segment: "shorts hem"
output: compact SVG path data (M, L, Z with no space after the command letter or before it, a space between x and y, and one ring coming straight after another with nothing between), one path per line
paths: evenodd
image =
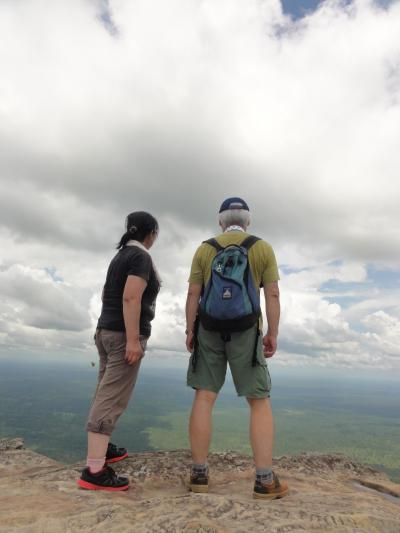
M270 397L270 393L268 392L261 394L242 393L237 392L237 395L240 397L245 397L249 399L269 399Z
M206 390L212 392L216 393L214 394L219 394L221 388L217 390L216 389L209 386L204 386L196 384L187 383L187 386L195 390Z

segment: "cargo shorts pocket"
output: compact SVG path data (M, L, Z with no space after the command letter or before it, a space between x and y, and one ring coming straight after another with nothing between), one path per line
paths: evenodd
M267 359L265 357L263 351L263 347L261 343L261 349L257 351L258 372L257 373L257 382L259 390L265 391L269 397L271 389L271 379L268 367Z
M258 351L257 354L257 361L258 365L265 367L267 367L267 362L265 357L263 353Z
M257 355L256 359L258 364L265 367L267 366L267 361L264 355L263 337L261 332L258 342L257 347Z
M267 378L267 389L268 393L270 393L272 385L272 382L268 367L266 368Z

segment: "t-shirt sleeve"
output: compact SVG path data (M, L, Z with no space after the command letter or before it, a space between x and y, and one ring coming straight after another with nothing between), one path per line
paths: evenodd
M152 268L152 260L149 254L145 252L139 251L130 256L128 263L127 275L132 275L137 276L142 278L148 282L151 274Z
M200 256L201 254L201 245L196 251L192 261L191 269L189 278L187 282L202 285L204 284L204 273L201 264Z
M274 282L280 280L278 269L276 258L273 250L271 246L267 244L265 248L265 267L262 273L262 286L264 286L268 283Z

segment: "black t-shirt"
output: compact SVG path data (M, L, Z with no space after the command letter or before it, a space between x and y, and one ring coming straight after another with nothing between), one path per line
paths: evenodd
M140 334L144 336L149 337L151 333L151 322L155 315L155 304L160 285L155 273L150 255L143 250L136 246L128 246L121 249L112 260L109 266L103 293L103 301L101 314L98 323L97 327L116 331L125 331L125 325L123 315L123 293L128 275L133 275L141 277L147 281L147 286L142 295L140 323Z

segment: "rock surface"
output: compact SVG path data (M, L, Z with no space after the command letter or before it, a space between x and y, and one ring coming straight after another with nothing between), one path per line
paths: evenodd
M187 479L190 457L188 450L140 453L116 465L116 471L129 474L134 487L125 493L112 493L85 491L77 488L76 482L82 464L66 466L24 448L22 439L0 439L0 532L19 533L98 532L136 533L149 532L221 533L225 532L250 533L257 532L282 533L307 532L337 532L400 533L400 486L390 482L387 476L368 467L353 462L341 455L304 454L292 457L282 456L274 461L274 468L290 485L290 494L281 500L261 501L252 499L253 468L251 458L232 452L210 455L211 486L209 494L192 494L187 491Z

